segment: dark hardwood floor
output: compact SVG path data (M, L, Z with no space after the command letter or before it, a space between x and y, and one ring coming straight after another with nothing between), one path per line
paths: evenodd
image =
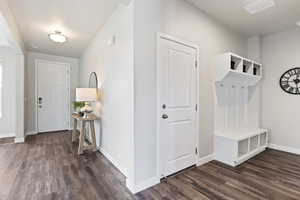
M11 137L7 138L1 138L0 141L0 145L6 144L10 144L14 143L14 137Z
M12 144L0 145L0 200L58 200L62 199L79 200L120 200L133 199L146 200L150 199L179 200L205 200L209 199L216 200L226 199L239 200L265 199L272 200L279 200L300 199L300 156L272 150L268 150L238 167L233 168L215 161L209 163L200 167L190 169L170 178L165 182L148 189L134 196L125 188L125 177L103 156L99 153L89 153L77 157L77 146L71 143L71 135L67 133L47 133L29 137L26 144Z
M213 161L200 167L191 169L183 173L171 178L166 182L160 184L138 194L137 197L140 199L175 199L224 200L222 199L241 200L296 200L300 200L300 156L273 150L267 150L249 161L235 168Z
M134 199L133 195L129 192L125 186L125 178L106 158L99 153L88 153L81 156L77 156L77 145L71 143L71 134L63 133L47 133L34 136L27 137L27 144L0 145L0 200L60 200L64 199L77 200L87 200Z

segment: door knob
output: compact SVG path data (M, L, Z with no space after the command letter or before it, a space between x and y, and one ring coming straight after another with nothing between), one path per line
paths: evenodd
M162 117L164 119L168 119L168 115L167 114L163 114Z

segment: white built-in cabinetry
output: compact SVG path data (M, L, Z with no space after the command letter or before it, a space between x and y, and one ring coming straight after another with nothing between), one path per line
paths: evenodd
M262 75L262 65L254 61L244 58L233 53L226 53L217 57L216 64L216 81L229 82L235 83L239 85L248 86L255 85L261 79Z
M239 132L234 132L232 131L227 133L225 132L215 134L215 138L214 143L215 149L214 153L215 155L215 159L219 161L232 166L236 166L240 164L254 156L260 153L266 149L268 145L268 131L265 129L256 129L258 130Z
M256 62L230 52L218 56L215 63L216 67L215 80L215 123L214 146L214 153L215 159L232 166L236 166L265 150L268 144L268 131L265 129L261 129L259 122L260 112L260 93L259 82L262 77L262 65Z

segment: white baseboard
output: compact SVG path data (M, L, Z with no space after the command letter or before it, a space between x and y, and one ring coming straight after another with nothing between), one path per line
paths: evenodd
M15 143L24 143L25 142L25 138L23 137L21 138L15 138Z
M144 190L160 183L160 178L159 178L155 176L155 177L150 178L137 184L133 184L129 179L126 179L126 185L129 190L134 194L135 194Z
M5 134L0 134L0 140L2 138L6 138L15 137L15 133L7 133Z
M146 180L136 184L134 184L128 179L126 180L126 184L129 190L134 194L135 194L144 190L160 183L160 178L158 177L153 177ZM214 158L213 154L206 156L198 159L197 162L197 166L200 166L209 162L213 160L214 160Z
M28 131L30 132L26 132L26 136L32 135L36 135L38 133L35 131Z
M291 147L284 146L273 144L269 144L268 148L269 147L271 149L273 149L286 152L295 154L300 155L300 149Z
M213 160L214 160L214 158L213 154L200 158L198 158L197 165L198 166L204 165L205 164Z
M127 168L123 167L125 166L122 166L120 162L115 159L104 149L100 147L100 148L97 149L113 164L117 169L119 169L124 176L128 177L128 172Z
M100 147L98 149L110 162L126 176L126 185L130 191L134 194L160 183L160 179L156 177L151 178L139 183L140 184L134 184L128 177L128 169L122 166L119 161L115 160L106 150Z

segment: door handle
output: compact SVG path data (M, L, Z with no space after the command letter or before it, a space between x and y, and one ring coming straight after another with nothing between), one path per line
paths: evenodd
M163 114L162 117L164 119L168 119L168 115L167 114Z

